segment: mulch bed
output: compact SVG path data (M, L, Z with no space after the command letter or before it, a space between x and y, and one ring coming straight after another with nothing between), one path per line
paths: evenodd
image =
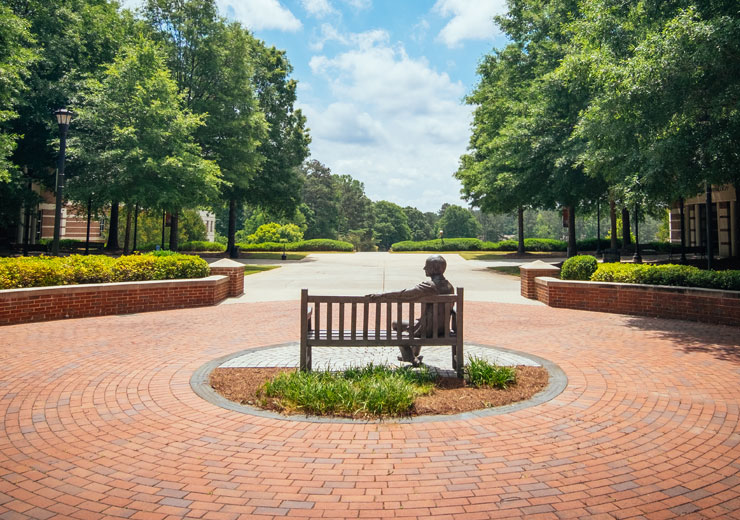
M411 416L456 414L486 408L502 406L529 399L548 385L548 371L542 367L516 366L517 383L504 390L492 388L467 386L465 382L455 377L443 377L438 380L435 391L429 395L418 397ZM265 382L281 372L288 372L296 369L276 368L217 368L210 373L210 383L214 390L225 398L238 403L261 407L279 412L284 412L279 406L269 402L264 403L256 394Z

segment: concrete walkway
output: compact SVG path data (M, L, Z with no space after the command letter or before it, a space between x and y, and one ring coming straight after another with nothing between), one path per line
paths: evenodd
M522 518L740 518L740 328L575 311L477 300L466 306L466 340L538 356L559 365L569 380L566 389L551 401L503 415L413 423L318 423L261 417L220 408L193 394L189 378L208 361L250 348L293 342L298 337L297 300L252 302L205 308L6 326L0 332L0 519L173 519L302 518L425 518L448 519ZM331 290L335 272L328 270L309 287ZM452 260L449 279L475 292ZM404 286L386 264L385 289ZM249 276L250 284L290 269ZM383 290L381 270L376 271L376 290ZM336 263L363 255L334 255Z
M423 268L427 254L356 253L352 254L321 254L311 255L300 261L279 261L251 260L247 262L258 264L279 264L281 268L245 277L245 294L242 298L232 299L228 303L295 300L299 298L301 288L308 288L311 294L342 295L359 295L404 289L425 280ZM504 275L491 271L487 267L498 265L519 265L523 261L467 261L458 255L442 253L448 265L445 275L455 287L465 287L465 301L490 301L531 305L542 305L537 302L521 297L519 280L516 276ZM559 259L547 259L556 263Z

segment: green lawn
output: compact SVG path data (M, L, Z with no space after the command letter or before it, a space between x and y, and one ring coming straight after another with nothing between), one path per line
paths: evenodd
M462 251L456 253L466 260L496 260L503 256L516 255L516 251ZM526 255L536 255L551 256L559 253L544 251L527 251ZM565 254L564 252L559 254Z
M282 260L282 252L241 252L240 255L241 258L254 259L263 259ZM287 252L286 254L287 260L301 260L307 256L310 252Z
M278 265L252 265L246 264L244 271L245 276L265 271L267 271L281 267Z
M495 266L491 267L487 267L487 269L503 274L516 276L520 276L520 271L519 266Z

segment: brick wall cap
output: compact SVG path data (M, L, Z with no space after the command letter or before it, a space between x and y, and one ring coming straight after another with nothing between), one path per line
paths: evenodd
M527 270L548 271L559 272L560 268L554 266L540 260L538 260L525 264L520 265L520 270Z
M37 296L52 294L86 292L92 290L97 292L118 290L122 288L135 288L139 286L143 288L150 288L154 285L162 288L179 285L212 285L217 284L220 280L228 278L223 275L212 275L204 278L141 281L85 284L54 286L13 289L8 289L0 290L0 298L4 299L12 297Z
M209 265L213 268L244 268L244 264L235 261L227 258L223 258Z
M670 293L689 294L713 297L740 299L740 291L735 291L705 288L641 284L610 282L580 281L578 280L563 280L552 277L539 277L535 279L535 284L548 286L546 285L554 284L563 287L582 287L586 285L601 287L611 287L622 290L645 291L655 290L659 292Z

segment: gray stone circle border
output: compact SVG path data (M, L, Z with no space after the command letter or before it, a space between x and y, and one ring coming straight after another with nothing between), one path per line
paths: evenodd
M546 369L549 375L549 382L547 387L529 399L508 405L477 410L451 415L427 415L404 418L364 419L335 418L301 415L285 415L251 406L237 403L229 400L217 393L208 383L210 374L216 368L231 359L252 352L290 345L294 342L247 349L212 360L199 367L190 378L190 386L197 395L214 405L233 411L265 418L290 421L320 423L408 423L465 420L509 413L547 402L558 396L567 387L568 381L566 374L559 366L548 360L535 355L504 348L478 344L466 343L466 344L500 351L520 356L534 361Z

